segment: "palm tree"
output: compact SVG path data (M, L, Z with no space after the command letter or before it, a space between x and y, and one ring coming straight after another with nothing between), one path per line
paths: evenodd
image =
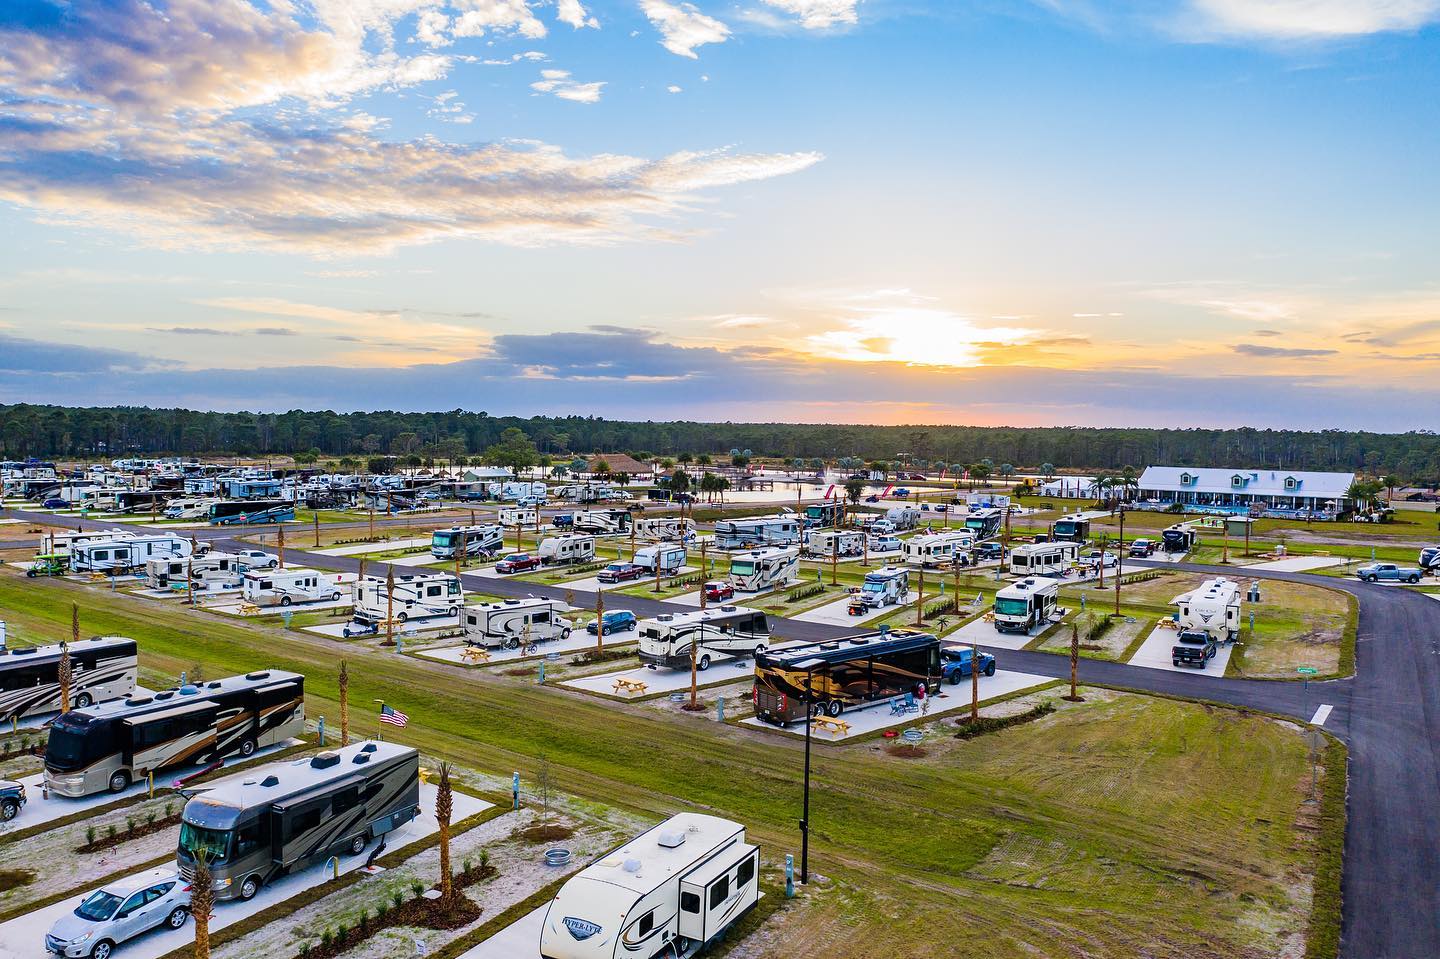
M1053 463L1046 462L1041 465L1041 476L1048 482L1054 479L1056 468Z
M450 830L453 811L453 796L450 776L451 768L449 762L441 762L436 801L436 817L438 824L440 884L440 902L448 904L454 894L451 875L450 848Z
M999 468L999 473L1002 479L1009 479L1015 472L1015 468L1012 464L1008 463L1002 463Z
M1393 501L1394 489L1402 484L1400 477L1392 474L1386 474L1380 481L1387 491L1386 502L1388 506Z
M209 923L213 913L213 880L209 868L206 854L203 850L195 853L194 872L191 882L190 911L195 926L194 959L209 959L210 951Z

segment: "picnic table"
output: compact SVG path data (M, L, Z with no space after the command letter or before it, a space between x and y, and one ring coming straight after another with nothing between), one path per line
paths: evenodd
M843 719L820 716L812 719L812 725L818 732L826 732L837 738L848 736L852 725Z
M489 662L491 658L489 651L487 649L474 647L468 647L461 653L461 660L465 663L482 663Z
M614 682L612 691L618 695L635 695L644 693L648 687L644 681L629 679L622 677L617 677Z

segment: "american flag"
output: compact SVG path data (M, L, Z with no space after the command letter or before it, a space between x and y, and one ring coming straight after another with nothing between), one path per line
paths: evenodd
M403 728L408 724L408 716L404 713L395 709L388 705L382 705L379 721Z

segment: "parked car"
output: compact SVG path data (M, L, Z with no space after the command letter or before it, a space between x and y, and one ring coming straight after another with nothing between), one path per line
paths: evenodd
M894 522L888 519L879 519L869 525L868 529L870 533L877 535L886 535L896 533L896 528Z
M573 527L573 514L569 513L555 514L551 519L551 523L556 529Z
M618 632L635 630L638 626L638 620L634 613L627 610L608 611L604 614L605 630L607 635ZM593 620L586 627L587 632L591 634L597 634L597 622Z
M258 549L244 549L236 553L239 565L243 566L249 569L270 569L278 567L279 560L277 556Z
M547 499L543 497L531 496L520 498L517 502L517 507L528 508L539 508L547 505Z
M987 541L978 544L975 548L977 560L999 560L1003 554L1003 544L993 541Z
M73 505L68 501L59 497L51 497L44 500L41 505L44 509L64 509Z
M512 574L541 568L541 561L538 556L526 553L518 553L507 556L496 565L495 571L500 574Z
M973 649L969 647L953 647L941 649L941 672L942 678L952 684L958 684L962 679L971 677ZM996 658L989 653L979 652L979 670L982 675L993 676L996 670Z
M891 497L902 499L909 498L912 492L907 488L899 488L892 490Z
M865 497L864 501L867 503L878 503L880 499L879 494L872 494Z
M16 781L0 780L0 822L7 822L14 819L19 813L22 806L26 803L27 799L24 785Z
M1128 555L1132 557L1148 557L1154 554L1158 547L1158 543L1152 540L1142 538L1138 538L1131 543L1128 550Z
M1421 570L1417 567L1403 567L1393 563L1372 563L1360 567L1355 571L1361 581L1371 582L1386 581L1402 581L1408 583L1418 583L1423 575Z
M600 571L597 576L597 580L602 583L616 583L631 580L638 579L646 573L646 568L630 562L619 562L610 564Z
M70 913L57 920L44 938L47 951L64 957L88 957L92 959L109 959L116 946L154 928L181 929L189 917L190 888L171 867L145 871L110 883L91 893Z
M1117 566L1119 561L1117 555L1108 551L1093 550L1086 553L1082 558L1081 562L1093 568L1101 566L1105 568L1111 568Z
M1207 661L1217 655L1218 647L1216 639L1209 633L1196 630L1187 630L1179 633L1176 644L1172 646L1172 664L1177 667L1184 665L1205 669Z
M721 601L734 598L735 592L733 586L727 582L719 581L705 582L704 591L706 600L712 602Z

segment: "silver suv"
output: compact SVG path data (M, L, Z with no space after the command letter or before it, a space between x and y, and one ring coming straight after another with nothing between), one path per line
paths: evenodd
M143 872L114 881L85 897L73 912L56 921L45 938L46 952L70 958L108 959L117 945L154 928L178 929L184 926L189 915L190 887L182 881L173 868L162 868Z

